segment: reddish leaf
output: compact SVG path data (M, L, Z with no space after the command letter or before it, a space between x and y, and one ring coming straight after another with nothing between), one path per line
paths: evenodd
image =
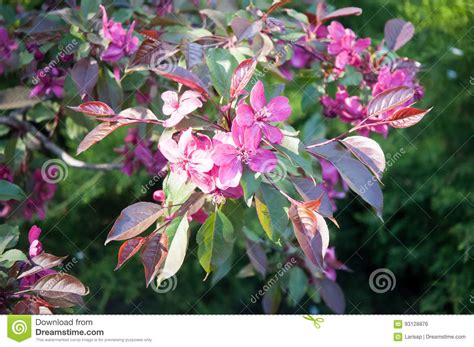
M392 19L387 21L384 28L384 36L387 47L391 50L395 51L399 49L403 46L413 37L415 29L412 23L405 21L401 19Z
M83 299L81 295L73 294L68 294L59 298L49 298L48 297L47 302L50 307L61 308L67 308L77 306L83 306L85 305Z
M166 62L167 58L168 58L176 53L176 47L151 37L146 37L132 58L127 68L129 70L137 66L142 65L146 65L150 69L155 68L161 64L159 63Z
M153 280L157 274L163 261L164 261L167 255L168 251L168 239L166 233L155 233L147 240L142 249L140 253L140 257L145 271L146 286L148 287Z
M353 15L358 16L362 13L362 9L357 7L345 7L347 8L342 8L334 11L330 13L325 14L319 17L320 22L322 23L333 19L339 17L351 16Z
M326 278L321 279L315 279L315 283L316 289L319 293L321 297L328 307L334 312L338 314L343 314L345 310L345 299L343 291L337 283Z
M204 83L193 73L185 69L178 66L168 64L164 64L152 70L159 75L174 81L182 84L207 96L210 95Z
M114 271L119 269L123 264L135 254L139 251L145 240L143 237L138 237L131 239L124 242L120 248L118 254L118 261L116 267Z
M105 244L109 243L111 241L126 240L135 237L152 225L163 213L163 209L161 205L147 202L139 202L125 208L115 222L107 237Z
M89 294L89 289L76 278L68 274L62 273L53 274L47 275L38 280L29 290L37 292L42 296L48 298L60 298L66 296L70 294L74 294L83 296Z
M154 40L158 40L160 36L160 33L154 30L143 30L139 33L147 38Z
M50 254L42 252L38 255L32 258L31 260L34 266L27 270L22 273L18 278L19 279L37 273L46 269L52 268L61 264L63 260L68 257L60 257Z
M329 234L326 222L323 217L313 210L304 206L298 206L292 205L288 212L291 221L293 225L295 234L299 244L305 255L311 262L321 270L324 270L324 256L327 250L329 242Z
M427 110L420 109L416 108L408 107L396 111L388 120L390 125L395 128L406 128L414 125L420 121L427 113L431 111L431 108Z
M414 89L407 87L403 86L386 90L380 93L373 98L369 103L367 108L368 112L368 117L372 117L376 115L384 113L395 108L404 104L413 98L414 94Z
M241 62L233 73L231 81L230 94L231 100L238 96L241 92L247 85L251 78L255 70L257 63L256 59L248 59Z
M105 103L98 101L90 101L74 107L68 107L76 112L80 112L89 115L94 116L98 116L103 117L116 115L114 111L110 106Z
M370 169L376 176L380 181L383 173L385 169L385 157L383 152L377 142L369 138L362 136L352 136L344 139L340 142L350 150L354 155L358 159Z
M76 153L79 154L86 150L96 143L100 141L117 129L123 126L129 125L142 122L147 123L152 121L157 123L159 122L155 115L148 109L141 107L133 107L125 110L119 113L119 115L100 124L90 132L86 136L79 145ZM100 120L106 120L104 119L99 119Z
M71 71L71 76L78 88L82 99L84 99L85 95L92 97L92 91L96 84L98 80L99 67L97 61L92 58L84 58L75 63Z
M289 178L293 184L298 192L305 201L309 201L321 198L321 203L317 211L319 213L326 218L333 219L333 212L331 203L327 194L323 189L321 184L316 185L311 179L294 177Z

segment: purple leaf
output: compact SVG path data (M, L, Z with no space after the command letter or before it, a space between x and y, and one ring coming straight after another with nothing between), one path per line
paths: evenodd
M257 272L261 274L264 278L266 273L267 269L268 262L267 257L265 252L259 243L247 239L246 246L246 251L251 263Z
M318 212L325 217L330 219L333 218L333 212L331 203L327 194L320 185L315 184L311 179L296 177L291 177L290 179L297 191L305 201L309 201L319 199L317 198L322 197L320 206Z
M362 9L357 7L345 7L347 8L342 8L334 11L330 13L322 15L318 20L322 23L331 20L338 17L351 16L353 15L358 16L362 13Z
M100 141L117 129L123 126L144 122L145 123L153 122L157 123L159 121L154 114L149 110L145 108L137 106L132 108L127 109L119 113L118 117L104 119L98 118L98 120L104 121L87 134L85 138L80 143L77 150L77 154L79 154L86 150L96 143Z
M258 20L254 22L251 22L246 19L238 17L236 17L231 21L231 26L239 42L248 39L252 38L263 29L263 20Z
M132 239L131 239L124 242L120 248L118 254L118 261L116 267L113 271L117 270L128 260L135 254L138 252L145 241L145 238L141 237L137 237Z
M93 116L98 116L103 117L116 115L114 111L110 106L105 103L98 101L90 101L74 107L68 107L71 109L77 112L78 112Z
M326 159L334 165L343 179L354 192L358 194L361 198L375 208L378 217L382 220L383 198L381 189L378 183L377 178L373 176L366 166L352 156L350 151L345 148L340 144L336 142L331 142L325 145L308 148L308 152L320 158Z
M105 244L106 244L114 240L126 240L135 237L144 231L149 227L162 215L164 210L161 205L147 202L139 202L125 208L115 222L107 237Z
M385 157L383 152L377 142L369 138L362 136L352 136L344 139L340 142L350 150L356 158L360 160L364 164L373 172L380 181L383 173L385 169Z
M48 298L60 298L65 296L69 294L74 294L83 296L89 294L89 289L76 278L68 274L62 273L53 274L47 275L38 280L29 290L32 291L39 292L41 296Z
M315 283L316 289L319 293L321 297L328 307L334 312L338 314L343 314L345 310L345 297L343 292L341 288L337 283L330 280L326 278L321 279L317 278L319 279L315 279Z
M407 22L401 19L392 19L387 21L385 25L384 32L385 40L387 47L391 50L395 51L399 49L403 46L413 37L415 29L411 22Z
M75 83L79 90L82 100L86 95L92 98L92 92L98 80L98 76L99 68L97 61L92 58L83 58L76 63L73 67L71 71L71 75L72 79Z
M326 253L329 243L329 233L327 225L323 217L312 209L304 206L298 206L292 205L288 211L289 216L292 223L297 240L306 257L321 271L324 269L324 256Z
M231 81L230 93L230 97L232 100L240 94L242 90L246 87L252 76L255 70L257 63L255 59L248 59L241 62L233 73Z
M413 98L414 94L414 90L411 88L403 86L386 90L376 95L369 103L367 107L367 111L368 117L372 117L376 115L382 114L404 104Z
M161 265L165 259L167 255L168 251L168 239L166 234L162 233L155 233L147 240L140 253L140 258L144 267L145 272L146 286L148 287L153 280L157 274L159 270Z
M38 255L32 258L31 260L34 266L27 270L21 273L18 279L35 274L44 270L52 268L61 264L66 257L60 257L50 254L42 252Z
M152 70L159 75L169 79L176 82L180 83L209 97L210 94L205 84L193 73L185 69L178 66L167 64L163 64Z

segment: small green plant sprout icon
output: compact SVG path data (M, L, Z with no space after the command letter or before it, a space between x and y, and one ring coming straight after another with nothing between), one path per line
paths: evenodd
M319 329L321 327L321 323L325 322L324 321L324 318L320 317L314 317L310 315L307 315L302 317L307 320L312 321L315 328Z
M31 316L27 315L9 315L7 319L7 335L9 338L18 342L21 342L31 337L32 332L31 321Z

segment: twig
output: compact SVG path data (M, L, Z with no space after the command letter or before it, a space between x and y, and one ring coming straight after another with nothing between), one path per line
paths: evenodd
M81 161L74 158L58 146L52 142L32 124L26 121L20 120L12 116L0 116L0 124L6 125L10 127L30 133L44 148L65 162L68 166L76 168L103 171L109 171L119 169L123 166L119 163L108 163L92 164Z

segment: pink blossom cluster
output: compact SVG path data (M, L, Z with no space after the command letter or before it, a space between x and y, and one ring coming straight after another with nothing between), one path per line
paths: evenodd
M133 36L135 24L134 20L127 31L123 27L121 23L109 20L104 6L100 5L100 8L102 12L102 21L103 27L102 31L103 37L109 41L108 47L101 55L101 60L109 62L117 62L123 57L131 56L137 50L139 41L138 37Z
M24 203L24 207L23 214L25 219L30 220L32 219L35 213L41 220L45 219L46 215L46 207L49 201L53 199L57 188L57 185L53 183L50 183L44 180L41 170L39 168L33 172L32 178L33 180L33 186L32 190L28 196Z
M3 74L8 63L11 60L12 54L18 47L17 43L12 39L10 37L6 28L4 27L0 27L0 75L4 75Z
M34 79L36 84L33 88L30 93L30 97L55 96L58 98L62 98L64 95L64 83L66 75L65 71L63 69L54 67L50 69L49 73L45 73L41 70L39 70Z
M153 151L153 144L150 140L144 139L139 136L139 130L136 128L130 128L124 139L125 145L114 150L123 156L123 162L122 171L129 176L130 176L138 169L143 166L150 175L155 175L162 171L166 165L167 161L159 150Z
M35 225L33 225L30 229L28 233L29 249L29 257L32 258L37 256L43 252L43 248L42 244L39 240L39 237L42 231L40 228ZM38 281L41 278L47 275L56 273L56 271L51 269L46 269L24 277L20 281L20 289L24 290L28 288Z
M213 135L212 139L207 135L195 132L191 127L182 131L178 139L168 138L160 140L159 148L170 164L171 171L176 173L184 181L190 181L205 193L212 193L217 201L226 198L238 198L243 195L240 183L245 166L253 172L268 173L274 169L278 160L274 152L270 149L272 144L282 143L283 134L276 124L285 120L289 117L291 110L287 98L280 96L272 98L267 104L263 83L259 80L252 89L250 95L250 105L242 101L237 105L236 118L232 121L230 131L216 131ZM164 122L176 124L188 114L193 112L200 105L199 96L194 93L183 98L187 91L181 97L166 91L162 97L164 101L163 112L171 117Z

